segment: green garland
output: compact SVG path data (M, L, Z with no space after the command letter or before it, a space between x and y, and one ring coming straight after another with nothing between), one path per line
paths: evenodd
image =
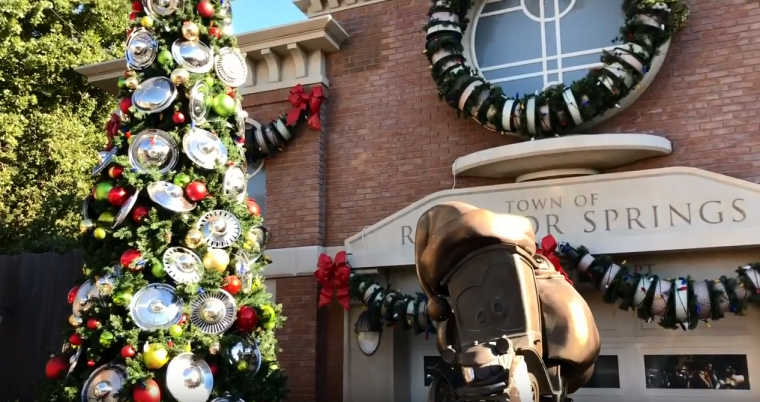
M666 280L670 283L670 289L658 295L664 280L655 275L644 275L632 272L630 268L623 264L619 268L609 287L605 289L604 302L611 304L621 299L618 307L625 311L633 309L638 317L650 323L658 314L661 318L658 325L670 329L695 329L700 321L708 322L708 318L700 318L703 310L709 308L709 319L718 320L724 317L721 306L727 306L727 309L737 315L744 315L750 303L760 304L760 290L753 281L750 273L756 278L760 278L760 263L752 263L745 267L741 267L736 270L737 276L730 279L723 275L720 279L703 281L709 300L705 303L699 303L695 290L695 281L689 277ZM610 256L591 256L586 248L581 246L576 248L566 243L561 243L558 250L567 266L577 271L580 278L590 281L597 289L613 265ZM641 304L635 305L634 298L645 278L651 280L651 284L646 288L641 287L646 293ZM654 301L659 298L666 299L666 309L661 312L652 311ZM687 290L686 304L679 307L678 291ZM593 260L586 269L581 269L581 261L590 256ZM677 317L677 311L681 308L685 309L688 317L684 320Z
M487 128L504 134L513 133L526 138L542 138L569 134L581 123L590 121L617 107L619 102L635 89L647 73L657 52L677 31L685 26L689 17L689 8L683 0L625 0L623 6L626 22L613 42L622 44L611 52L605 52L600 59L606 66L592 70L585 78L572 83L569 88L563 84L550 87L541 92L513 97L506 97L501 89L490 83L465 64L464 50L461 41L468 24L467 15L471 6L470 0L432 0L428 21L424 28L427 33L427 41L423 53L427 55L432 76L439 90L439 97L465 117L472 117ZM482 83L472 90L465 101L463 108L459 108L460 99L470 84ZM576 107L582 121L573 120L570 107ZM438 13L448 14L450 18L440 19L434 16ZM574 102L569 104L565 99L568 90ZM506 104L513 101L511 110L503 110ZM548 115L541 112L543 106L548 108ZM510 113L506 120L502 119L504 113ZM534 121L529 121L532 114ZM626 83L624 77L631 81ZM511 122L505 126L504 121Z

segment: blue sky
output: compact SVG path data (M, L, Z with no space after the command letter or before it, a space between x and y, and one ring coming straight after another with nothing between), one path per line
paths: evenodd
M257 30L305 19L307 17L293 4L292 0L235 0L232 2L233 12L233 29L236 34Z

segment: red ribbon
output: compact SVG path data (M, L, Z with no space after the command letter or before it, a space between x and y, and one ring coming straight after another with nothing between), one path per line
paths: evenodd
M320 117L321 105L325 98L321 86L315 87L307 94L301 84L297 84L294 88L290 90L290 94L288 98L292 108L287 114L286 123L289 127L295 125L298 121L303 111L308 111L309 116L307 120L308 127L318 131L321 130L321 122Z
M317 268L314 274L321 287L318 307L323 307L331 303L334 290L337 294L338 302L343 306L345 310L349 310L349 280L351 268L347 260L347 256L346 252L342 251L336 254L334 262L328 255L321 253L318 259Z
M540 248L536 250L536 254L544 257L571 285L572 283L567 274L561 266L559 259L554 253L558 244L555 238L551 235L548 235L542 238Z
M109 120L106 124L105 128L108 140L108 144L107 145L106 150L111 150L113 146L113 142L115 137L119 133L121 122L119 115L113 112Z

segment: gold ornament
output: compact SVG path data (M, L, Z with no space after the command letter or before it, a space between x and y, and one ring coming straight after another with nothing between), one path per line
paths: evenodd
M237 369L240 371L245 371L247 370L249 366L247 361L243 360L239 360L237 364Z
M187 352L191 352L192 348L191 345L192 344L188 342L185 346L185 351Z
M213 355L218 354L220 350L220 346L219 342L214 341L209 347L209 353Z
M105 239L105 238L107 235L106 231L102 228L96 228L93 233L93 235L96 239L100 240Z
M80 230L83 234L87 232L93 228L94 227L94 223L92 220L88 219L84 219L80 224Z
M225 272L230 260L228 254L224 250L220 249L209 249L203 258L203 264L205 268L211 270L216 271L221 273Z
M195 229L191 229L187 234L185 238L185 243L189 249L194 249L201 245L204 239L203 234L200 230Z
M198 41L200 32L198 25L193 22L185 22L182 27L181 31L183 36L186 40L193 41Z
M125 86L130 89L133 90L137 89L138 85L139 87L139 82L137 78L133 76L128 78L125 81Z
M176 85L182 85L189 80L189 72L182 68L177 68L172 71L170 77L171 81Z
M152 18L149 16L143 16L140 21L143 28L150 28L152 27L154 22Z
M78 327L81 323L81 319L78 318L73 315L72 314L69 318L69 323L74 327Z

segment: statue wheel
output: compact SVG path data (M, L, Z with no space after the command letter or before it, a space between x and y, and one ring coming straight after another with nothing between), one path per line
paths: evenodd
M534 374L532 373L528 373L529 383L530 383L531 397L530 401L535 402L539 402L540 400L540 390L538 382Z
M453 388L448 382L441 378L437 377L433 379L433 380L430 386L428 394L428 402L455 402L458 400L458 396Z

